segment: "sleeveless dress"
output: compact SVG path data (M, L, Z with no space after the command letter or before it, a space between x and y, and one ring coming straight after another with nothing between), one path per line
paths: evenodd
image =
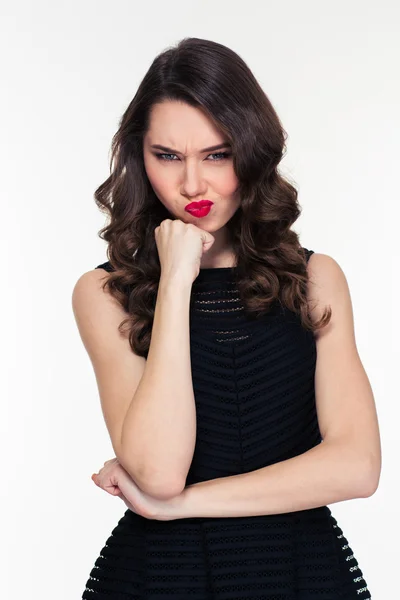
M233 518L187 518L168 521L149 520L127 509L112 531L94 564L82 596L84 600L364 600L371 598L365 579L351 548L340 527L327 506L281 514ZM245 315L234 281L234 267L202 268L192 287L190 314L190 350L197 419L196 446L186 485L206 480L248 472L285 460L305 452L322 441L317 419L314 383L316 348L314 335L302 327L298 316L277 302L267 314L258 319ZM111 272L110 262L96 266ZM307 260L313 251L305 249Z

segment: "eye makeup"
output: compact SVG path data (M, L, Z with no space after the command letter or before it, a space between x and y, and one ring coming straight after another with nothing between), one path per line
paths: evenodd
M228 158L233 154L230 152L220 152L216 153L213 153L208 156L220 156L221 158L216 159L212 159L212 160L208 162L219 162ZM159 160L167 162L175 162L174 160L170 160L165 158L167 156L176 156L176 154L172 153L153 153L157 158Z

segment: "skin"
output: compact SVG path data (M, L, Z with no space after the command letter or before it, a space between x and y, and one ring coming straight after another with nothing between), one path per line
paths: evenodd
M179 101L166 101L154 105L151 110L149 128L143 140L144 165L148 178L157 197L171 214L173 219L179 219L186 223L190 223L212 234L216 240L209 251L202 256L201 267L222 267L235 265L226 225L240 206L240 200L238 192L238 181L233 165L232 151L228 145L211 152L202 152L202 149L229 142L208 117L199 109ZM214 202L209 214L201 219L184 210L187 203L207 199ZM155 149L152 145L161 145L171 150ZM226 152L230 153L226 158L222 155Z

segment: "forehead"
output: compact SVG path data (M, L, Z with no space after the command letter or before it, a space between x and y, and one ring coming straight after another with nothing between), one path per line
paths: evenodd
M149 144L160 144L176 148L180 148L183 152L187 148L194 151L204 147L224 142L225 137L213 122L200 108L194 107L182 102L176 101L165 101L165 102L154 104L150 112L149 119L149 127L145 137Z

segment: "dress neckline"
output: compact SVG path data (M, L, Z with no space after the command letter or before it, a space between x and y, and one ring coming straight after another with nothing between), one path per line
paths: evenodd
M232 267L201 267L198 275L195 280L195 282L222 281L232 281L238 266L234 266Z

